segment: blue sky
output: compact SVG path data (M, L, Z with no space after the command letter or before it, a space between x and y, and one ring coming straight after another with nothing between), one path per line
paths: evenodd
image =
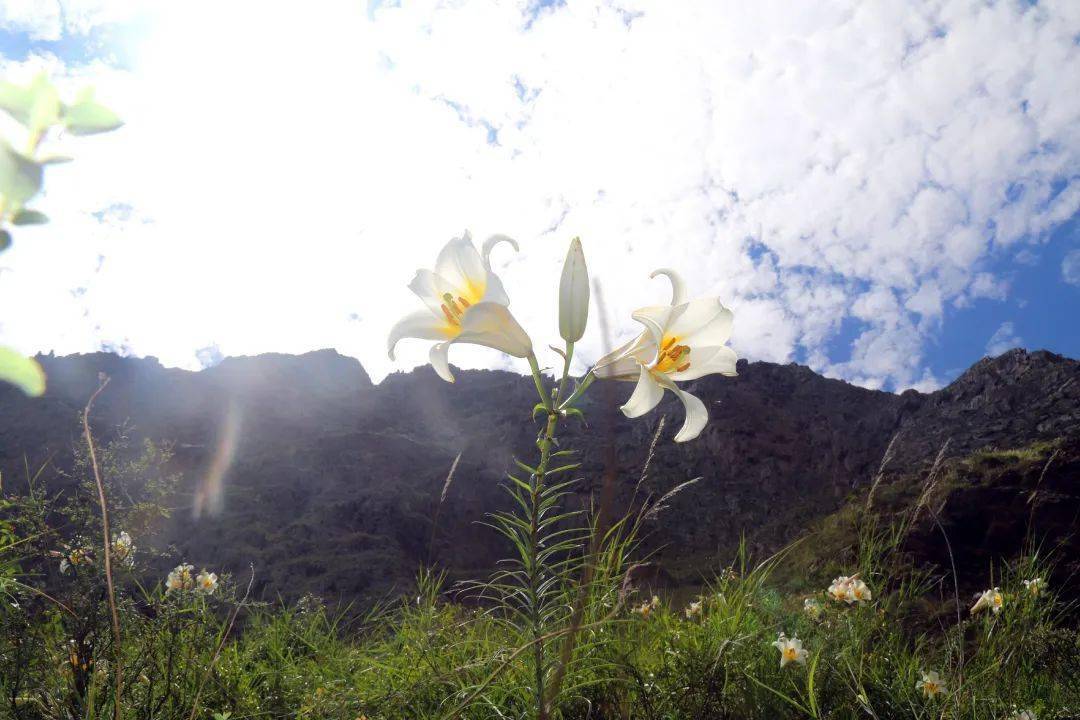
M396 365L386 359L383 337L396 317L416 307L405 286L416 267L430 266L440 245L467 226L480 238L498 231L517 237L523 249L495 258L519 317L536 337L553 331L550 290L569 237L582 235L593 275L602 283L616 338L585 341L584 360L636 331L629 311L661 300L667 291L647 273L663 265L681 270L696 293L719 294L736 312L735 348L748 358L797 363L870 387L934 389L985 355L1014 344L1080 357L1080 16L1076 3L945 2L907 11L842 1L824 10L812 3L470 2L447 5L334 0L303 11L251 2L199 2L155 9L127 0L63 0L57 3L11 2L0 8L0 73L17 80L44 68L69 90L88 83L128 121L116 137L56 141L73 148L76 162L51 172L41 206L55 222L23 233L4 258L0 302L26 309L0 324L0 339L27 351L79 352L105 347L158 357L167 365L198 367L208 356L335 347L360 359L376 378L425 361L425 348L403 349ZM451 359L466 367L518 367L490 351L464 349Z

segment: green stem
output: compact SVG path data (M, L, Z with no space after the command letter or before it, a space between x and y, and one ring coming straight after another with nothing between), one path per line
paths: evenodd
M540 508L546 473L549 466L560 414L546 390L538 364L533 354L528 358L539 397L547 410L547 418L544 431L538 443L541 455L537 468L530 481L530 541L528 550L530 614L535 680L536 717L540 720L545 720L549 717L545 689L545 677L544 630L542 600L539 588L543 581L539 558L539 538ZM573 352L573 343L567 343L562 374L557 387L556 400L562 396L567 380Z
M530 354L527 358L531 368L533 380L542 404L549 412L553 409L551 399L544 388L540 369L536 358L534 354Z

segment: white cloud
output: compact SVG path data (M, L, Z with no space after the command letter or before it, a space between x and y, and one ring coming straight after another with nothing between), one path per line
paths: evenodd
M1068 0L1024 6L947 0L922 7L774 2L612 3L600 0L548 9L528 25L527 2L420 3L374 9L372 20L358 3L326 2L300 12L281 4L192 2L162 10L131 74L99 66L67 70L94 80L129 122L121 133L76 144L78 161L53 173L42 205L56 224L17 235L0 301L33 309L4 319L3 337L25 349L85 350L103 342L122 343L171 364L199 367L195 349L216 346L225 354L335 347L359 357L376 379L391 370L382 339L397 315L415 307L404 285L448 237L469 226L477 236L505 231L522 241L522 254L496 256L516 312L542 348L556 334L553 285L569 237L581 235L613 320L613 342L632 333L629 310L667 297L663 283L646 279L656 266L681 268L696 291L720 293L736 309L736 347L751 358L787 362L802 352L816 369L876 387L932 387L923 348L947 320L945 308L1007 295L1006 279L989 273L989 260L1011 256L1080 209L1080 46L1080 7ZM845 317L862 324L846 358L828 353ZM486 367L500 361L492 351L456 347L454 363ZM116 9L99 1L78 16L84 29ZM425 361L424 347L401 344L402 367ZM581 356L594 359L603 348L595 325ZM119 203L133 211L96 218L90 213Z
M6 0L0 6L0 29L25 33L33 40L55 41L61 38L63 29L61 12L62 8L58 3L39 0Z
M1024 342L1022 338L1016 333L1013 321L1006 321L1001 324L988 341L986 347L986 352L989 357L996 357L1009 350L1018 347L1022 347Z
M1061 267L1062 276L1065 282L1076 286L1080 286L1080 249L1074 249L1067 253L1063 259Z

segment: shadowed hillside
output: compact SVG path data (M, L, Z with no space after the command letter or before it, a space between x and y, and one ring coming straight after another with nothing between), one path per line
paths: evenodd
M112 380L93 411L96 433L103 440L125 423L135 436L174 442L176 469L185 474L176 514L162 533L191 562L238 572L255 562L261 590L293 596L305 591L346 599L408 586L418 565L426 560L438 494L455 455L463 454L440 517L433 557L457 576L483 574L505 551L495 534L476 522L508 501L498 485L515 456L530 457L534 432L524 411L535 397L531 379L504 372L459 370L456 384L442 383L428 367L392 375L376 387L358 362L328 350L297 356L271 355L229 359L201 373L164 368L153 359L128 359L105 353L42 359L51 383L45 398L32 401L7 388L0 390L0 466L9 487L24 477L23 458L64 467L79 436L78 414L104 371ZM707 402L713 419L698 440L679 446L669 441L683 412L670 397L652 415L632 423L601 403L604 392L595 392L585 407L594 445L584 445L570 422L562 446L583 450L580 490L570 501L585 506L599 487L605 438L612 442L617 463L616 496L624 504L638 483L650 441L662 414L671 417L642 488L657 495L692 477L703 479L674 498L652 528L647 547L656 549L661 581L692 582L730 558L742 532L754 553L766 553L795 538L873 481L891 439L896 438L886 477L919 477L948 439L947 457L965 456L978 449L1018 447L1080 434L1080 363L1050 353L1015 351L979 362L948 387L933 394L876 392L821 377L803 366L741 362L738 378L707 377L687 387ZM222 467L221 513L193 516L195 491L214 493L206 477ZM624 400L632 386L618 385L611 394L615 403ZM49 487L60 490L64 481L47 472ZM978 499L992 513L993 495Z

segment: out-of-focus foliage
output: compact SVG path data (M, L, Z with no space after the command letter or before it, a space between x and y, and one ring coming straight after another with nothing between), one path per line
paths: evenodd
M47 154L48 142L53 135L64 132L79 136L113 131L123 124L116 114L95 100L92 87L79 92L70 104L62 102L58 90L45 74L38 74L27 86L0 80L0 108L22 125L23 137L17 140L0 137L0 253L12 245L12 235L7 226L43 225L49 221L45 214L25 206L42 190L45 166L66 162L71 158ZM0 346L0 381L10 382L32 396L41 395L45 389L45 375L35 360L22 357L12 350Z

